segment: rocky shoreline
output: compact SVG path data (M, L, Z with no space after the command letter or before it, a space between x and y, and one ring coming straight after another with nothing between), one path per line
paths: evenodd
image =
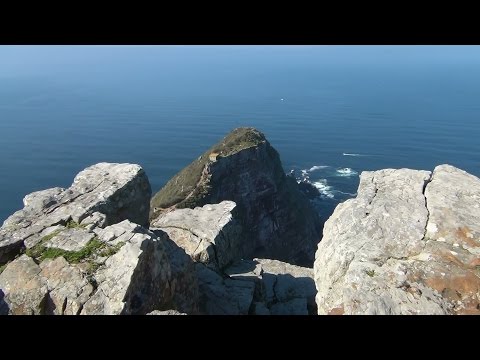
M433 172L407 169L390 169L362 173L357 197L339 204L322 231L318 215L296 180L285 174L278 154L257 129L240 128L233 131L175 176L153 197L147 175L138 164L98 163L78 173L69 189L53 188L25 195L23 208L9 217L0 229L0 314L56 314L215 315L414 314L480 314L480 179L450 165L437 166Z

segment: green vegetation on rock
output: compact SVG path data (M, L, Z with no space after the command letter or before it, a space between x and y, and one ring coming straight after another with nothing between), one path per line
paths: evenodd
M27 255L40 261L47 259L54 259L58 257L62 256L70 263L77 263L89 257L106 246L104 242L99 241L97 237L95 237L88 242L81 250L77 251L69 251L57 248L51 248L44 246L45 242L52 238L54 236L49 235L51 238L45 237L36 245L30 249L28 249L26 253Z
M125 246L125 242L119 242L119 243L113 246L109 246L101 252L100 251L100 256L110 257L111 256L117 253L124 244Z
M209 177L203 173L206 165L210 162L210 154L215 153L217 159L230 156L242 150L256 146L266 141L265 136L260 132L253 128L238 128L230 132L227 136L182 170L177 174L152 198L151 205L151 214L150 218L155 218L157 213L154 208L167 208L175 204L178 208L193 207L198 206L202 203L202 199L208 195L210 189L209 182Z
M368 276L373 277L375 274L375 270L367 270L365 271Z
M82 225L72 220L70 220L66 223L65 227L68 229L81 228L85 228L86 225Z

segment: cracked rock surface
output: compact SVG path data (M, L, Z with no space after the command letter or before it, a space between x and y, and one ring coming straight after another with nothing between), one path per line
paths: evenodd
M388 169L361 174L358 196L339 205L324 227L324 237L318 246L314 268L315 283L318 291L316 298L319 314L480 314L480 227L478 221L480 217L480 179L452 166L440 165L433 172L404 169Z
M209 314L244 315L307 315L316 313L315 298L316 291L313 276L313 269L293 265L276 260L256 258L252 260L240 260L228 267L223 274L219 274L200 263L196 264L200 291L200 306L202 313Z

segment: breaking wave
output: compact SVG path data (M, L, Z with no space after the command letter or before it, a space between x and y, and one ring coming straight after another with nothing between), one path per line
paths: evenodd
M319 190L320 194L326 197L333 199L334 197L332 187L327 184L327 180L325 179L321 179L318 181L316 181L311 184L313 185Z
M330 167L326 165L319 165L317 166L318 165L314 166L307 170L308 172L312 172L312 171L328 168ZM303 170L302 171L303 173Z
M358 174L356 171L350 168L341 168L336 170L337 174L337 176L341 176L348 177L353 176Z

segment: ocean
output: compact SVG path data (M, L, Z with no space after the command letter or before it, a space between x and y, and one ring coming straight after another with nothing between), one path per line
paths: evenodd
M320 196L313 202L325 220L338 203L356 195L360 172L385 168L407 168L431 170L437 165L448 163L480 177L480 46L0 46L0 223L12 213L22 208L22 197L31 192L56 186L68 187L77 173L88 166L100 162L135 162L144 167L155 193L176 173L234 128L251 125L261 130L279 152L286 173L293 170L298 178L308 180L320 190Z

